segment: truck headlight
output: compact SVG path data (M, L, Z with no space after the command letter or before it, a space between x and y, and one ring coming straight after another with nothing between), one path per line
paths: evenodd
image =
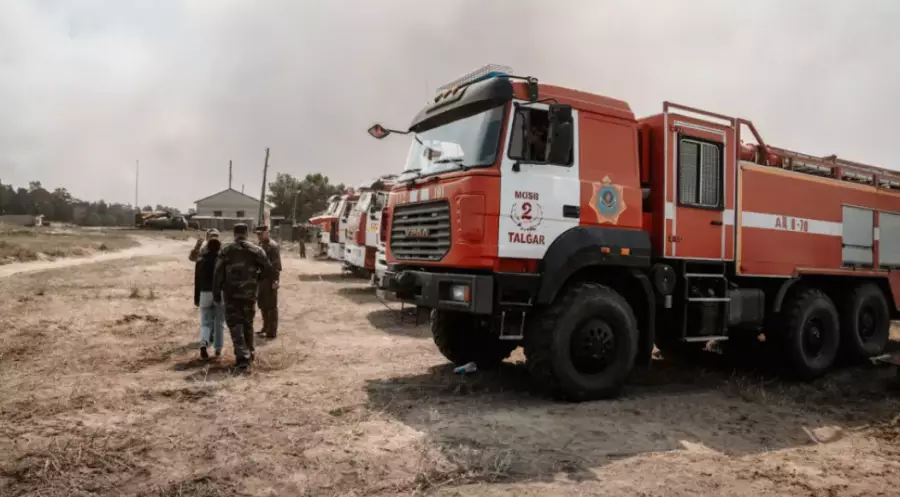
M469 302L470 298L470 287L467 285L458 284L450 285L450 294L451 300L459 302Z

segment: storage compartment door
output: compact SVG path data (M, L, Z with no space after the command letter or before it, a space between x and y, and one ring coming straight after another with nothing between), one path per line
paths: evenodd
M882 267L895 269L900 268L900 215L881 212L879 214L879 263Z
M847 206L843 206L842 230L843 244L842 256L844 265L856 267L871 267L873 263L874 223L874 212L871 210Z

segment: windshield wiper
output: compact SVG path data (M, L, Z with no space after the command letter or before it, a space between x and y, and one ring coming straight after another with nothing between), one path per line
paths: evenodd
M434 164L438 164L455 163L459 164L464 171L468 170L471 167L463 164L464 159L459 157L455 157L453 158L449 158L439 159L431 162Z

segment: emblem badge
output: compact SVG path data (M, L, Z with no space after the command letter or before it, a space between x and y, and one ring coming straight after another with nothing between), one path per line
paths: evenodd
M597 214L599 223L604 223L617 224L620 216L626 209L623 196L623 190L622 186L612 184L609 176L603 177L602 184L594 184L594 189L592 206Z

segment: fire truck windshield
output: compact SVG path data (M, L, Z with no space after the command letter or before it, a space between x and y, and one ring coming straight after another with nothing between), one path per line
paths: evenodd
M404 181L414 177L440 173L460 168L492 166L497 156L504 112L504 106L499 106L419 133L414 137L403 173L397 180Z
M362 194L359 200L355 206L353 211L363 212L367 211L370 206L373 194L371 191L366 193Z

